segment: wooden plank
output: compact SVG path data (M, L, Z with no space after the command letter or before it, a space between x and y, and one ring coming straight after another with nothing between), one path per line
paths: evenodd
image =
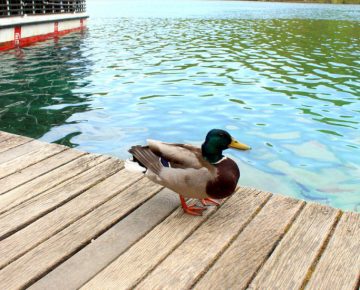
M0 214L1 214L13 207L14 207L26 201L67 180L72 177L77 175L104 160L102 159L97 160L99 157L99 155L92 154L88 154L73 161L50 172L20 186L0 196Z
M37 150L8 161L4 163L0 164L0 178L2 178L21 170L38 162L56 154L68 149L67 147L60 145L50 144L46 146L42 146Z
M70 225L83 216L87 214L119 193L141 178L143 174L136 174L127 172L123 170L118 173L109 177L62 206L42 217L26 227L0 242L0 269L7 265L44 241Z
M336 221L339 214L338 210L323 205L315 204L307 204L289 230L249 286L254 289L299 289L303 283L309 269L316 258Z
M40 290L49 288L50 284L52 290L73 289L78 289L132 245L169 215L179 206L179 197L168 189L163 190L133 212L84 248L44 277L28 288L30 290Z
M206 220L205 224L201 226L201 230L197 230L194 235L201 232L204 238L211 236L211 240L207 240L208 243L215 244L226 239L226 235L232 236L235 234L233 230L239 229L244 222L248 220L265 200L269 196L266 194L259 194L252 190L243 189L235 194L224 203L216 213L207 220L207 216L214 208L209 209L206 216L202 217L196 217L183 215L181 208L165 220L152 231L112 263L85 285L82 289L131 289L170 253L176 248L195 230ZM227 230L223 237L216 236L217 228L220 224L220 228L225 228L230 225L230 229ZM202 256L191 250L192 258L196 259ZM166 280L171 278L166 275ZM240 223L239 227L234 224Z
M89 214L68 226L67 228L51 237L43 243L0 271L0 289L12 289L25 288L43 276L57 265L68 258L78 250L90 243L92 239L99 235L116 223L135 208L140 205L159 191L161 187L151 182L148 179L144 178L95 209ZM107 181L103 186L97 188L96 195L98 196L103 194L109 190L108 185L111 186ZM116 182L116 178L111 181ZM117 186L121 185L117 182ZM110 190L114 190L113 186Z
M26 168L21 171L16 172L0 180L0 195L27 182L48 172L86 154L82 152L71 149L73 150L66 150Z
M44 144L45 143L36 140L32 140L28 142L27 142L7 150L0 153L0 164L5 163L21 156L34 152L38 151ZM20 141L18 142L23 142L23 138L22 137L17 137L16 139Z
M4 152L8 150L24 144L34 140L26 137L22 137L13 135L14 136L9 135L2 140L0 144L0 153Z
M11 136L2 136L0 131L0 142L1 143L12 138ZM0 144L0 148L1 148L1 144Z
M206 270L225 249L238 234L238 233L244 229L272 194L256 191L254 195L250 196L246 199L241 199L241 193L235 198L228 202L207 221L200 227L159 265L136 287L140 289L189 289Z
M120 171L123 167L123 163L118 160L113 159L109 159L99 164L97 164L86 171L45 192L13 208L0 216L0 241L6 237L29 224L35 220L72 199L99 182L103 180L116 172ZM97 160L105 159L100 157Z
M360 215L356 213L352 213L344 213L329 242L329 243L319 261L307 285L306 289L322 289L343 290L347 289L351 290L359 288L360 268Z
M3 131L0 131L0 139L12 137L13 137L18 135L14 135L14 134Z
M196 289L246 289L256 272L266 260L272 251L304 204L304 202L287 197L274 195L259 213L236 239L213 266L194 287ZM196 252L201 245L196 242ZM199 253L202 258L200 262L203 262L204 253ZM203 249L207 251L207 246L203 244ZM172 284L166 280L167 286ZM186 269L180 269L180 271L186 271ZM180 268L184 268L183 263ZM189 277L189 272L185 274ZM198 267L196 264L197 271Z
M0 131L0 142L3 140L5 140L12 137L11 134L3 131Z

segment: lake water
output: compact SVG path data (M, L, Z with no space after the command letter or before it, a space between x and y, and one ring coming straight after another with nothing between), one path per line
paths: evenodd
M144 144L147 138L201 144L207 131L212 128L224 128L239 140L252 146L253 150L249 152L228 151L224 152L237 161L241 169L241 184L355 211L360 211L360 6L210 1L195 2L113 1L87 1L90 17L87 31L40 43L22 50L0 53L0 129L50 142L62 143L86 151L110 154L123 158L128 158L127 149L133 144Z

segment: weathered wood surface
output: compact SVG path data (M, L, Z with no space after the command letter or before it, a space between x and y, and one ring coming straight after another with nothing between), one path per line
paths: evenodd
M310 268L320 252L337 218L339 211L325 206L314 204L307 204L294 223L264 265L259 271L250 286L255 289L259 288L268 289L272 288L295 289L299 289L302 285Z
M12 208L42 193L83 172L97 164L99 156L91 154L92 155L85 155L54 170L45 175L36 178L22 185L11 190L0 196L0 214L11 208Z
M356 213L345 213L326 206L309 203L248 188L241 188L218 208L210 206L201 218L185 215L179 206L178 197L169 190L165 190L138 174L127 172L120 161L110 157L85 153L54 144L49 144L0 131L0 289L121 289L355 289L359 288L360 268L360 215Z
M186 240L163 261L154 270L147 278L137 286L141 289L148 289L152 288L163 289L172 289L177 288L188 289L194 284L203 272L207 269L238 234L251 220L269 198L271 194L253 190L240 190L237 194L233 195L213 216L202 225ZM96 288L100 289L102 285L98 284ZM99 274L94 280L98 279L101 274ZM111 285L105 284L108 289ZM111 288L117 284L112 283ZM162 278L167 276L167 280Z
M53 156L35 164L13 174L12 174L5 178L0 179L0 194L3 194L10 190L23 184L37 177L49 172L54 169L63 165L85 154L76 150L65 150Z
M105 158L97 158L98 164L88 170L77 176L59 185L54 188L23 203L18 206L13 208L2 215L0 215L0 240L5 236L15 232L40 217L62 205L104 179L118 171L123 167L120 162L113 160L102 160Z
M293 220L302 207L303 202L290 198L279 196L273 196L259 213L240 234L214 265L202 278L195 286L196 289L246 289L257 271L266 260Z
M0 179L11 174L22 170L22 169L34 164L56 154L68 149L64 146L56 145L50 145L46 146L41 144L36 144L37 149L28 153L15 158L8 161L0 164ZM21 145L25 147L29 144L31 144L36 141L34 141Z
M179 204L179 200L177 196L171 193L169 189L165 189L152 198L146 203L142 205L126 218L122 220L87 246L49 273L44 277L28 288L31 290L40 290L47 289L50 284L52 290L75 289L79 288L98 273L102 269L111 263L114 259L125 251L175 210Z
M360 215L353 213L346 213L342 215L339 223L334 232L324 254L320 257L317 265L309 280L306 289L330 289L334 290L355 289L359 289L360 269L360 257L359 253L360 247Z
M9 137L4 138L0 146L0 153L4 152L10 149L14 148L18 146L29 142L33 140L32 139L23 137L11 136L7 136Z

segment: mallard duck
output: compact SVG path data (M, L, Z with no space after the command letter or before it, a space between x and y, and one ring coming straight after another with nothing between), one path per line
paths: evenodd
M205 207L194 205L188 205L185 198L195 198L200 200L204 206L209 205L220 205L215 199L222 199L231 195L235 190L240 176L240 172L236 163L230 158L223 156L223 150L230 148L245 150L251 149L250 147L237 141L226 131L219 129L212 129L208 133L204 142L200 148L192 145L184 144L167 143L154 140L147 140L147 146L134 146L128 151L133 155L133 160L126 163L127 168L133 168L137 166L148 178L157 183L170 189L179 194L182 207L185 213L192 215L202 215Z

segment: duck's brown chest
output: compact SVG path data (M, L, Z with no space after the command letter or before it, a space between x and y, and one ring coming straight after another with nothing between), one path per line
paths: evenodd
M213 180L208 182L206 189L207 195L212 198L221 199L230 196L234 192L238 182L240 176L240 172L238 167L236 163L232 160L230 158L226 158L215 165L217 172L217 177Z

